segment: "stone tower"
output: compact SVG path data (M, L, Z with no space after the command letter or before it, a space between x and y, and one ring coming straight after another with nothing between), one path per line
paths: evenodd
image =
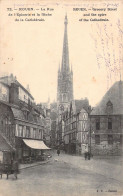
M58 109L59 113L66 110L68 107L70 103L73 99L73 74L72 67L70 71L69 61L69 57L68 42L67 31L67 27L68 21L67 16L66 14L64 23L65 27L64 34L63 47L62 60L61 67L59 64L58 75L57 92L57 99Z

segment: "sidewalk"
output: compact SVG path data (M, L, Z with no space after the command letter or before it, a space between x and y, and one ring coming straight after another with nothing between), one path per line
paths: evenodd
M109 178L112 178L121 182L123 182L123 161L122 157L119 157L119 160L110 157L110 161L107 159L99 159L93 158L90 160L85 160L84 157L80 156L71 156L73 155L63 154L61 152L60 156L58 156L55 154L53 155L54 161L61 161L65 163L68 163L75 166L75 167L80 168L84 170L88 170L90 172L97 173L105 176Z
M47 161L42 161L28 164L20 164L19 168L20 170L28 168L33 167L40 165L42 165L47 163L51 160L45 160Z

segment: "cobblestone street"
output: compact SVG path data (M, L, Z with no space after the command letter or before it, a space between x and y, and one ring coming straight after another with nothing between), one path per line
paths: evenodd
M7 180L5 175L3 175L3 179L0 180L0 195L3 196L17 195L20 196L28 195L33 196L33 195L48 196L66 196L70 195L74 196L98 194L104 193L108 195L121 195L122 191L123 182L120 180L121 176L121 167L120 164L122 163L117 161L117 165L112 162L111 164L109 160L104 160L99 159L97 160L93 159L85 161L83 157L67 155L66 154L62 154L58 157L54 152L53 155L49 162L45 164L32 167L23 169L21 169L21 172L18 177L16 181L13 175L9 176L9 179ZM119 173L119 177L114 176Z

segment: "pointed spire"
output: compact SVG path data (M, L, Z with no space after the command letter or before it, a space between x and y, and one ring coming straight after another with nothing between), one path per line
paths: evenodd
M121 69L120 71L120 82L121 80Z
M67 17L67 13L65 16L64 25L65 23L64 36L63 47L62 60L62 64L61 71L67 73L65 72L69 72L70 68L69 67L69 56L68 43L67 28L68 21Z
M50 108L50 95L48 93L48 97L47 106L49 110Z
M73 73L72 63L71 66L71 73Z
M67 14L66 12L64 24L67 25L68 23Z
M59 67L58 71L60 74L61 69L60 71L60 64L59 62Z

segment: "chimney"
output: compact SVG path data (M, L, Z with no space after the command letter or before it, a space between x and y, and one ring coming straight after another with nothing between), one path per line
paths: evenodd
M19 101L18 103L19 97L19 89L17 84L15 83L11 83L9 95L10 94L9 96L10 98L9 97L10 101L9 99L10 103L17 105L18 105Z

